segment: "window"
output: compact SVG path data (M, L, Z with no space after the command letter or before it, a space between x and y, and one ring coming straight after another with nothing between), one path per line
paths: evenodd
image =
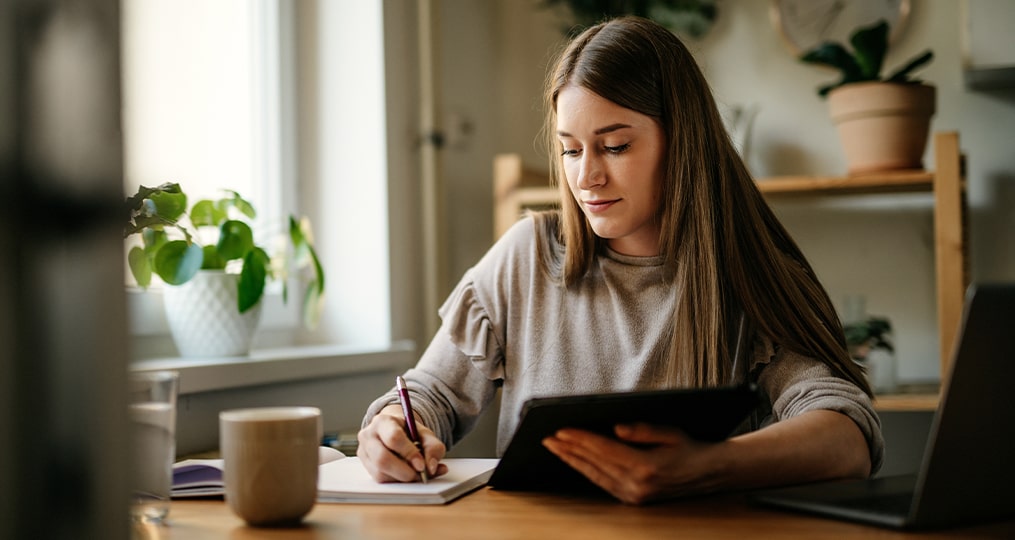
M297 294L284 308L278 295L267 300L256 348L312 343L371 344L391 342L385 102L382 5L378 3L296 2L273 0L217 0L213 2L181 2L174 0L122 2L125 193L134 193L138 186L178 181L192 196L214 196L219 188L235 189L254 203L263 222L254 229L283 232L289 212L309 216L315 227L317 247L326 271L326 303L321 328L310 336L299 331ZM158 294L129 294L136 357L173 355Z

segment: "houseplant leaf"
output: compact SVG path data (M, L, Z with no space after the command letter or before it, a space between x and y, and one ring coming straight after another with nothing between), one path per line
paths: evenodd
M227 261L221 257L216 246L208 245L202 247L203 253L202 269L225 269Z
M231 190L228 192L232 194L232 198L228 199L231 204L235 208L248 218L252 219L256 219L256 212L252 204L248 201L240 196L239 193Z
M878 80L884 58L888 47L888 24L883 20L873 26L859 29L851 37L850 42L853 47L856 62L861 72L861 80Z
M195 203L191 210L190 215L191 220L194 226L198 227L205 226L216 226L221 222L227 218L227 214L216 206L211 200L204 199Z
M252 250L254 246L252 229L246 223L236 220L227 220L220 226L220 236L217 245L217 249L219 254L223 259L228 260L243 258L246 254Z
M309 329L315 329L319 323L320 317L323 306L323 290L318 282L310 282L304 296L303 309L302 315L305 326Z
M151 257L163 245L170 240L168 236L160 226L159 228L147 228L142 231L142 237L145 248L145 253Z
M202 266L203 254L201 246L181 240L168 241L155 253L153 264L155 272L167 283L171 285L180 285L191 279Z
M157 191L152 193L148 199L155 205L154 214L170 222L175 222L186 212L187 198L185 194L181 192L165 191Z
M921 55L913 59L908 63L900 68L885 80L889 82L916 82L909 78L909 74L933 59L933 51L926 51Z
M258 303L263 295L267 277L267 267L270 263L270 259L265 251L258 247L249 251L244 258L238 286L238 308L241 313L245 312Z
M152 270L149 262L149 258L144 249L138 246L134 246L128 253L128 261L131 272L137 283L142 288L146 288L150 285Z
M294 259L300 265L310 265L313 273L313 277L308 284L303 303L303 319L306 326L311 329L315 328L318 322L321 310L324 292L324 275L323 268L310 240L309 223L303 223L290 216L290 238L295 250ZM283 294L288 294L285 289Z
M822 89L825 93L836 86L852 82L863 80L863 70L852 55L840 44L828 42L813 49L802 56L801 60L807 63L823 65L837 69L841 72L842 76L839 82L826 89Z

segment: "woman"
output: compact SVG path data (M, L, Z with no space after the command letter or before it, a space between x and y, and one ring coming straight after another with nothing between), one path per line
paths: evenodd
M543 442L552 453L624 502L637 503L690 494L873 474L881 464L884 443L863 374L847 355L842 330L832 305L805 258L767 206L727 136L708 87L692 56L674 35L652 21L623 17L592 27L575 38L563 52L546 82L546 127L552 174L561 189L562 210L520 220L465 276L440 310L443 324L416 367L406 372L422 434L425 460L408 439L394 393L381 397L369 407L360 436L359 456L379 481L414 481L425 468L433 476L446 471L439 463L447 448L464 436L501 387L498 451L502 452L513 434L522 404L530 397L565 394L717 386L750 379L763 391L763 407L740 433L721 443L699 443L672 429L642 424L616 426L614 439L566 428ZM732 342L744 327L753 347L748 359L735 367Z

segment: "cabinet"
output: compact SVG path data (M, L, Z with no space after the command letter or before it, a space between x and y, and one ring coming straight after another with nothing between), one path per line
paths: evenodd
M778 198L853 195L864 194L874 196L895 193L929 193L933 195L935 267L941 381L945 380L950 372L950 364L964 304L964 298L968 280L965 183L962 158L957 132L943 132L933 135L934 169L895 171L844 177L818 176L785 176L759 179L757 185L766 198L773 200ZM546 173L523 165L519 155L503 154L494 158L495 216L494 233L497 238L527 209L554 206L559 195L556 188L550 187ZM877 397L877 407L883 410L933 410L937 404L937 389L925 388L913 393Z

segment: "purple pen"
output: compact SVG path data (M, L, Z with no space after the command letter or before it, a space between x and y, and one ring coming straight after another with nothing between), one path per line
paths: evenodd
M404 380L401 376L396 376L396 386L407 427L410 439L414 444L423 456L425 460L420 436L417 429L409 395L408 389ZM421 479L424 484L428 483L428 474L425 465L423 469L420 473Z

